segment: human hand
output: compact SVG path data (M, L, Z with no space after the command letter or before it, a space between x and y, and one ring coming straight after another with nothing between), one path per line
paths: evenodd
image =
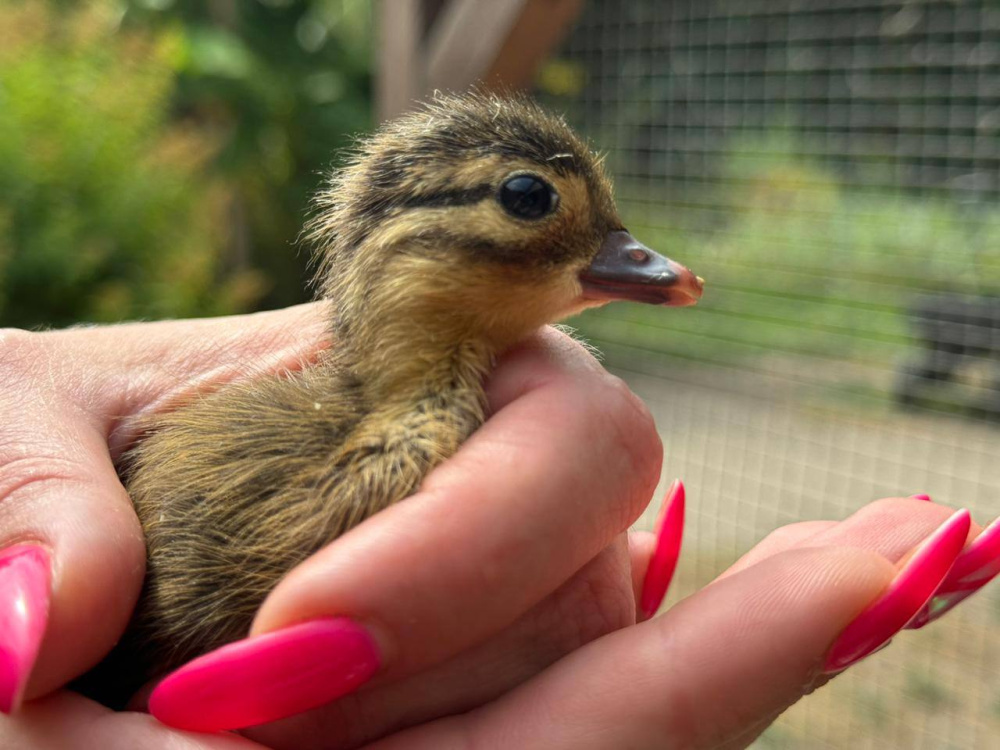
M576 651L542 674L487 707L403 733L371 746L367 750L422 750L439 747L598 748L676 748L733 750L747 747L780 713L855 661L878 650L917 611L943 576L942 593L972 576L964 561L991 558L980 575L995 575L1000 565L996 526L979 534L951 566L967 537L968 515L911 499L895 498L873 502L842 523L822 521L795 524L776 530L715 581L654 620L609 635Z
M416 694L372 725L346 727L346 735L381 734L404 714L427 718L454 710L457 701L480 702L530 676L581 643L635 621L629 545L623 532L642 510L658 477L661 449L647 412L619 381L607 375L581 348L563 335L550 331L507 356L492 378L489 395L496 415L471 443L465 459L431 477L415 502L425 509L412 517L402 514L395 535L377 557L343 571L360 593L375 570L392 581L374 612L353 608L349 589L336 614L370 615L373 622L405 630L396 648L418 654L411 662L440 660L471 642L479 648L458 682ZM16 563L0 574L0 593L12 609L29 573L37 579L23 619L8 623L21 637L5 640L12 656L7 670L9 703L45 695L86 670L105 654L124 629L143 579L142 534L112 465L136 438L141 418L196 390L247 375L248 363L265 372L291 367L315 354L326 337L326 321L317 304L274 313L217 320L155 323L41 333L5 332L0 353L1 452L4 498L0 511L0 549L33 549L42 560L41 572ZM450 614L462 609L464 621L434 633L433 622L420 625L434 605L435 590ZM15 720L1 723L5 731L22 731L52 698L27 706ZM524 648L521 660L505 658L511 647L489 637L495 630ZM61 713L73 718L79 697L60 695ZM279 616L297 618L294 597L275 609ZM555 609L572 610L576 616L567 622L551 622ZM323 581L329 602L338 578ZM421 576L430 594L414 595ZM634 550L648 555L648 537ZM101 723L113 728L121 719L111 716ZM380 534L380 524L368 524L368 534Z
M546 337L511 354L492 380L491 397L498 413L456 457L428 479L421 493L364 524L291 574L263 608L254 631L270 630L311 617L345 613L377 627L383 664L378 678L350 698L252 733L277 747L356 746L397 729L482 706L466 716L508 715L499 708L541 684L560 687L548 665L595 638L635 622L635 590L648 560L652 540L639 534L629 544L621 533L641 510L658 473L658 444L644 411L573 344L550 332ZM63 479L30 474L14 493L20 513L3 519L8 538L44 541L54 556L52 616L28 693L35 694L79 672L47 654L59 653L60 636L95 661L110 644L100 640L102 629L114 639L123 627L142 575L134 564L123 571L95 550L119 536L141 545L132 515L114 501L123 494L114 476L96 471L133 440L134 417L173 399L194 379L217 381L235 377L249 361L263 360L272 369L308 356L322 337L322 323L306 308L250 318L61 332L48 335L48 355L32 349L58 393L34 394L26 382L27 404L61 406L67 393L77 408L61 412L64 429L52 435L86 436L105 426L104 457L67 451L77 464L61 464ZM112 714L76 696L63 693L29 705L14 721L0 724L0 740L11 731L11 745L30 747L40 737L74 738L82 721L96 734L113 732L149 747L172 736L171 731L138 714ZM892 550L872 549L862 557L882 575L858 575L835 605L856 614L891 577ZM798 605L812 605L825 597L823 559L796 568L814 572L812 586L790 598L785 615L800 628ZM400 735L390 742L425 741L438 748L457 727L453 718ZM67 563L90 565L106 584L66 589ZM911 531L911 547L939 521L922 505L923 524ZM37 426L23 425L21 434L29 436L45 423L45 410L21 408ZM54 456L73 445L50 439L42 455ZM605 638L572 658L585 666ZM90 501L90 515L68 505L78 496ZM858 526L863 541L878 523L871 518ZM598 657L586 670L607 682ZM198 738L204 747L241 746L212 744L236 739ZM108 582L133 588L109 592ZM624 632L651 633L647 624ZM697 691L698 680L677 683ZM85 630L72 634L73 617ZM610 716L620 731L622 717ZM651 647L638 640L639 653Z

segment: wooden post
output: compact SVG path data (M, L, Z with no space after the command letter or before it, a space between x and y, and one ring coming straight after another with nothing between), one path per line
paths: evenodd
M526 6L531 0L451 0L429 32L427 48L427 82L430 89L461 91L473 83L483 79L502 49L504 42Z
M376 37L376 106L379 119L388 119L409 109L423 93L424 84L421 66L422 0L380 0L377 8Z
M377 98L379 119L388 119L406 110L416 101L434 90L461 91L475 84L496 88L523 89L530 87L538 69L568 30L582 8L582 0L380 0L379 13Z

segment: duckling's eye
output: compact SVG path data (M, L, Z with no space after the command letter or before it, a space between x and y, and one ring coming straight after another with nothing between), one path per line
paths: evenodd
M551 212L558 203L558 196L554 189L545 181L533 175L518 175L507 180L500 188L499 199L505 209L513 216L524 219L539 219Z

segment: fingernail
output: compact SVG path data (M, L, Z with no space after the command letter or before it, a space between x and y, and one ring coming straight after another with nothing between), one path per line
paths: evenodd
M24 688L32 670L47 623L50 597L50 560L47 551L37 544L22 544L0 551L0 710L9 714L19 706Z
M908 626L912 629L918 629L939 618L986 585L1000 573L1000 519L997 519L981 532L977 538L960 554L948 575L931 600Z
M166 677L151 693L148 704L150 713L163 723L184 730L207 732L237 729L273 721L314 708L353 692L370 679L381 668L376 642L365 629L349 619L331 618L311 621L229 644L194 660Z
M921 493L922 494L915 494L910 496L911 499L915 499L927 502L931 502L931 498L929 495Z
M898 572L886 591L848 625L835 642L827 656L823 671L828 673L841 671L875 651L911 621L928 602L947 576L964 545L971 523L970 513L966 510L959 510L920 545L914 554Z
M640 600L640 608L644 617L648 619L655 613L661 604L669 587L679 557L683 533L685 505L685 489L681 480L677 479L672 483L665 496L656 528L657 542L644 579Z

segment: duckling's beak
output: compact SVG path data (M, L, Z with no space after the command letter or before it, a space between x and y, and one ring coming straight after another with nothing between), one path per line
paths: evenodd
M638 242L627 231L619 230L608 233L599 251L590 264L580 275L584 298L592 300L628 300L666 306L687 306L695 304L702 295L704 281L685 267L657 253Z

